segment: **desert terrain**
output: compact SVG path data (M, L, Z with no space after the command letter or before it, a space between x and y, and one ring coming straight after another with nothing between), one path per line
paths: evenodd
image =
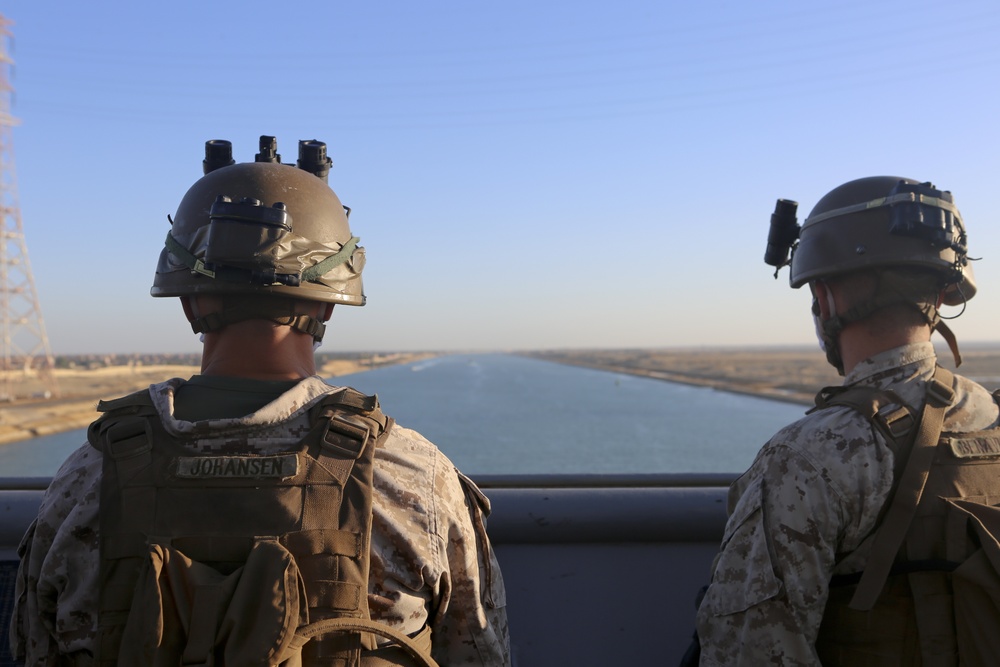
M669 381L709 387L726 391L748 394L812 406L815 394L821 387L840 385L843 379L826 361L824 355L816 348L768 349L572 350L525 353L534 358ZM963 359L960 373L980 383L992 391L1000 388L1000 345L966 345L961 348ZM951 355L946 349L938 349L939 363L955 371Z

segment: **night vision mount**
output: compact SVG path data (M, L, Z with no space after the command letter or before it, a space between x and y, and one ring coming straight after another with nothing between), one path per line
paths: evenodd
M285 203L278 201L269 205L255 198L247 197L236 200L224 194L218 194L210 209L208 237L203 258L199 258L169 233L166 240L166 248L195 273L227 282L264 286L280 285L294 287L316 280L337 266L351 259L357 247L358 237L352 237L334 253L304 271L300 270L298 256L287 251L297 238L293 231L293 219ZM327 184L332 161L327 155L327 143L315 140L300 140L297 165L286 165L290 169L296 168L312 174ZM234 165L232 142L225 140L210 140L205 143L204 175ZM276 138L272 136L261 136L254 162L280 164ZM351 209L341 204L348 218Z
M332 159L327 156L327 143L315 140L300 140L298 146L298 160L295 166L317 176L327 183L330 169L332 165ZM217 169L235 164L231 142L227 140L208 140L205 146L205 158L203 162L203 173L207 174ZM255 162L281 163L281 155L277 153L277 144L275 136L260 136L259 145L260 152L255 155Z
M771 220L764 260L766 264L775 267L775 278L777 278L780 268L790 263L790 254L800 235L801 227L797 222L797 202L785 199L778 199Z

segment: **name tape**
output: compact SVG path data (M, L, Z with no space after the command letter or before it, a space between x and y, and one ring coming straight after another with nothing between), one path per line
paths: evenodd
M181 478L196 479L240 478L269 478L286 479L298 475L298 457L292 453L272 456L220 456L198 457L178 457L177 462L176 475Z
M949 444L954 455L958 458L968 458L991 457L1000 455L1000 438L996 437L982 437L984 438L966 439L949 439Z

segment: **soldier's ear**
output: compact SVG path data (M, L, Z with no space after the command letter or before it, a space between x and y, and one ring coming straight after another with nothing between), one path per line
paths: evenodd
M195 317L189 296L186 295L179 297L184 313L188 321L191 322L195 319Z
M835 315L832 295L828 285L819 279L810 283L816 304L819 310L818 314L820 318L824 322L832 316Z

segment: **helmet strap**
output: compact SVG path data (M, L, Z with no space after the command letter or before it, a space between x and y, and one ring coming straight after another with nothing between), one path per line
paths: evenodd
M839 339L839 335L848 322L841 316L835 315L827 319L820 321L820 332L824 343L823 348L828 362L838 371L839 375L843 376L845 372L843 360L840 350ZM814 314L818 319L819 313L818 304L814 300Z
M842 315L835 315L820 323L826 344L825 349L827 359L838 371L840 375L844 375L844 366L839 347L839 335L848 324L865 319L877 311L887 307L899 305L911 307L919 312L930 327L932 332L937 331L945 339L953 356L957 368L962 360L954 333L941 319L936 303L916 302L902 291L895 291L874 298L851 308ZM816 314L819 308L814 306Z
M938 321L934 328L946 341L952 354L956 368L962 364L962 358L958 348L956 337L947 324L938 317Z
M253 319L264 319L309 335L317 342L321 342L327 325L313 316L295 312L295 302L269 301L257 298L247 301L241 300L235 304L212 313L192 319L191 324L194 333L206 333L220 330L230 324Z

